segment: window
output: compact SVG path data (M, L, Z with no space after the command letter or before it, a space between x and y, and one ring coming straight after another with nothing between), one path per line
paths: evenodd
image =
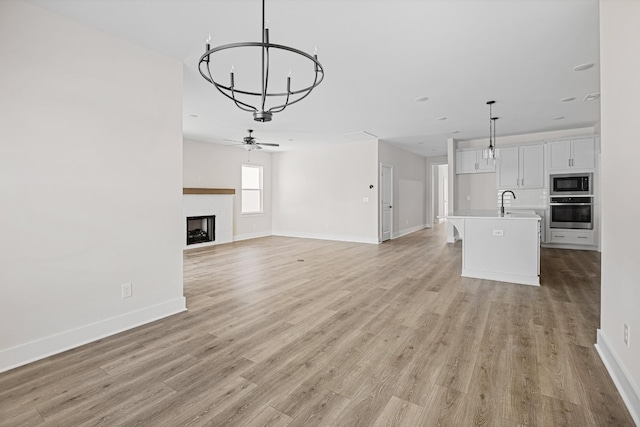
M262 166L248 165L242 165L242 178L241 211L243 214L262 213L263 211L262 182L263 184L262 175L263 175Z

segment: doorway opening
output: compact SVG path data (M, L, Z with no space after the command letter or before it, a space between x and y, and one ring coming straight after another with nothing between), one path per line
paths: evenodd
M448 214L452 207L449 198L449 167L447 163L432 163L430 172L431 178L431 200L428 217L432 221L426 221L433 226L445 221L441 218Z
M380 208L379 212L380 238L380 243L391 239L393 232L393 179L393 166L389 164L380 163Z

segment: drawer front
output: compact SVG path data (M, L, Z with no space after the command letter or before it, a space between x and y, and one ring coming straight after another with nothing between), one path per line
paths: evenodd
M594 245L594 236L593 231L585 231L563 230L564 231L556 230L551 230L551 242L556 243L576 244L589 245Z

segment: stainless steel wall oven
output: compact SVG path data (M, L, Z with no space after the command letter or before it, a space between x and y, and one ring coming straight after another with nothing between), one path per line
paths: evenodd
M593 196L552 196L550 200L550 228L573 229L593 229Z

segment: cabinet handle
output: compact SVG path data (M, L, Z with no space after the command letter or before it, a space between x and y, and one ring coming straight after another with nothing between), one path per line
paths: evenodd
M577 236L578 239L587 239L587 237L585 236Z
M562 235L556 235L552 237L560 238L564 238L566 236Z
M524 178L522 178L521 182L521 186L524 186Z
M479 163L475 163L475 169L478 170L479 168Z

